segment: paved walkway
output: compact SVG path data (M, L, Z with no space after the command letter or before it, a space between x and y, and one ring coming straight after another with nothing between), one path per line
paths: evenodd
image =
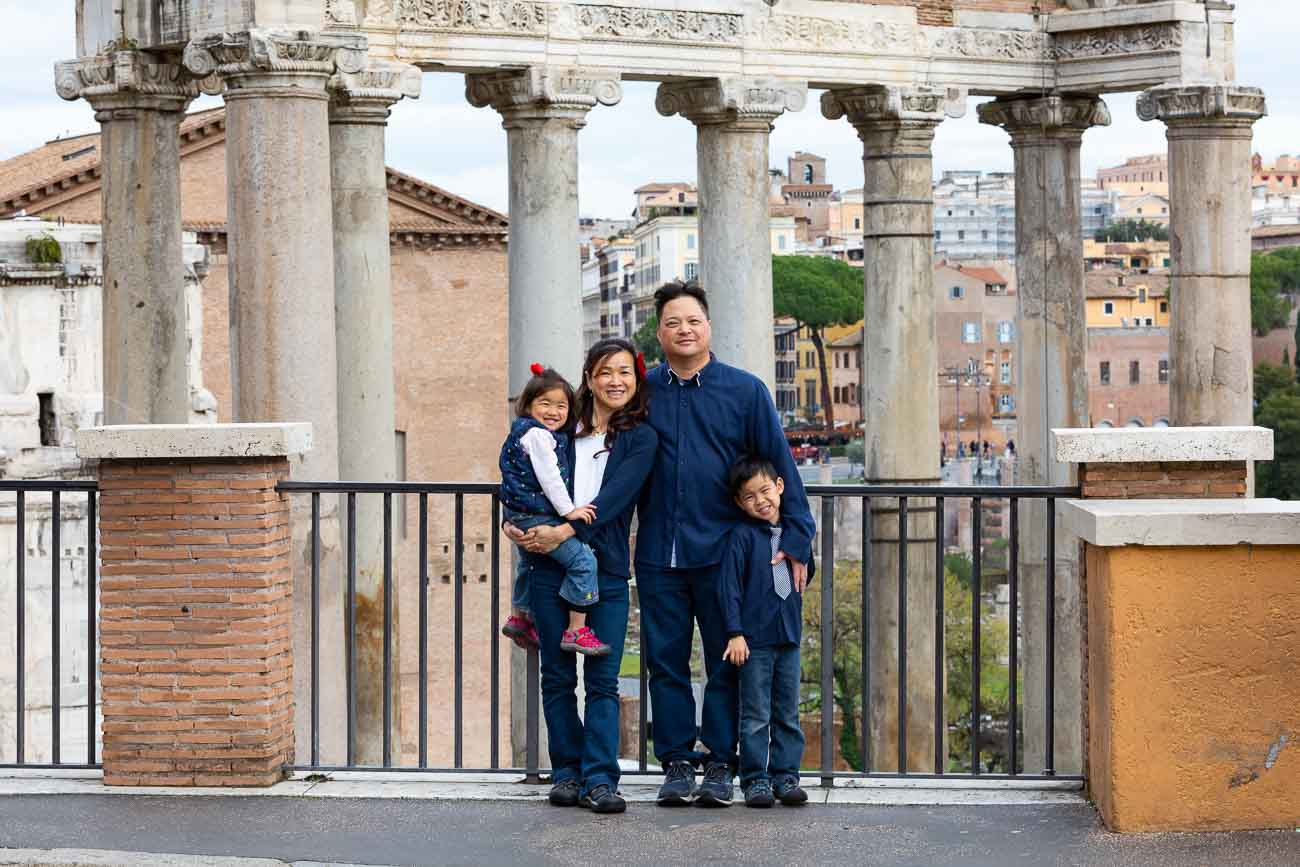
M661 809L643 801L650 788L639 786L627 815L598 817L581 810L551 808L531 793L520 798L508 784L494 784L509 800L447 800L430 792L450 792L446 784L382 783L377 785L424 786L422 796L387 788L388 795L300 794L278 786L279 795L178 795L76 792L74 787L98 785L90 780L68 781L6 779L0 793L0 865L154 865L158 867L271 867L276 864L316 862L379 865L536 865L566 867L598 863L630 867L672 865L780 865L865 864L969 867L1019 865L1092 865L1293 867L1300 862L1300 834L1295 831L1189 835L1115 835L1103 830L1092 808L1070 792L1019 793L1002 803L975 805L949 795L917 794L923 790L893 787L914 801L943 796L954 803L921 805L825 804L796 809L746 810ZM29 792L63 788L60 794L12 794L19 786ZM494 783L471 783L470 788L491 793ZM351 791L375 784L354 779ZM341 783L316 784L317 793Z

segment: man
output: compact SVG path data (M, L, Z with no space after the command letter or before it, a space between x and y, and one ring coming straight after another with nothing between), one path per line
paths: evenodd
M804 490L767 387L756 376L718 361L710 352L711 334L706 293L695 284L668 283L655 293L659 339L666 361L646 373L650 399L649 422L660 438L656 462L639 501L635 569L649 672L655 753L667 775L658 797L660 805L675 805L728 806L732 800L738 736L738 669L722 659L728 638L716 591L723 543L739 516L728 488L728 471L737 458L748 453L768 460L788 482L780 513L786 529L773 563L788 559L797 592L805 588L815 526ZM695 700L691 685L690 657L695 623L702 635L707 682L698 736L704 752L696 752ZM696 791L695 764L703 764L704 777Z

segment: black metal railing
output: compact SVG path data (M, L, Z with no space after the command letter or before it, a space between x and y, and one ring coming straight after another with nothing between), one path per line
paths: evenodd
M810 485L808 495L820 500L820 634L811 637L820 659L820 768L807 769L829 784L837 777L963 777L1078 780L1079 774L1058 774L1054 766L1055 570L1055 500L1079 495L1076 487L972 487L896 485ZM501 508L495 484L282 482L277 489L292 496L311 496L310 753L297 770L323 771L356 769L357 653L353 641L356 605L358 496L382 496L383 519L383 761L373 767L402 771L474 772L511 771L536 781L541 773L539 678L537 653L527 653L523 767L500 761L501 684L500 625ZM898 724L897 771L874 771L868 722L872 674L869 655L872 603L873 501L895 503L898 517L897 620L897 683ZM1009 597L1007 765L1001 773L981 770L981 634L984 565L983 512L987 503L1005 501L1010 514L1006 564ZM836 770L834 695L836 508L841 501L857 501L862 508L861 587L861 738L858 770ZM908 607L909 550L929 540L908 541L908 513L935 512L934 709L934 771L909 771L907 755L907 641ZM945 712L945 559L952 554L945 542L945 510L962 499L971 502L971 657L969 729L970 769L952 771L945 745L950 734ZM1017 762L1022 714L1019 709L1020 643L1020 505L1028 500L1046 503L1042 593L1046 603L1046 634L1041 648L1046 674L1044 710L1045 767L1028 771ZM418 499L418 748L414 763L393 760L391 745L394 605L394 497ZM321 497L339 497L345 544L344 619L347 748L344 763L325 760L321 748L321 642L338 638L321 634ZM487 697L488 715L486 765L465 763L465 528L466 498L487 503L490 573L487 661L490 666ZM450 500L452 638L449 650L452 682L451 765L429 763L429 550L431 497ZM648 688L643 635L639 676L639 722L636 773L659 773L648 759Z
M14 647L14 686L15 740L12 755L0 745L0 768L98 768L97 749L99 737L96 695L97 592L96 585L98 561L96 538L97 483L93 481L17 480L0 480L0 496L15 504L15 592L12 601L16 641ZM86 517L86 672L86 750L84 761L64 761L61 725L63 672L62 647L62 595L66 581L63 571L63 510L65 494L85 495ZM27 724L28 706L27 668L29 645L26 607L28 602L27 519L30 494L49 496L49 569L50 585L49 634L50 736L44 754L48 754L48 761L29 761ZM8 606L0 601L0 612Z

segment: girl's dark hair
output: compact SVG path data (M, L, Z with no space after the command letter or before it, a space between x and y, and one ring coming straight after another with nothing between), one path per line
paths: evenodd
M539 396L548 391L555 389L561 390L567 399L569 407L567 416L562 432L571 434L577 420L577 402L574 390L567 380L552 368L545 368L542 372L534 374L525 386L516 403L515 412L517 417L529 417L531 405Z
M583 367L582 378L577 395L578 417L585 432L593 429L594 397L587 383L588 377L603 360L616 353L625 352L632 357L637 391L625 406L615 411L608 423L605 438L605 449L612 449L618 434L631 429L644 421L648 415L649 395L645 383L643 364L634 345L628 340L621 338L608 338L598 342L589 349Z

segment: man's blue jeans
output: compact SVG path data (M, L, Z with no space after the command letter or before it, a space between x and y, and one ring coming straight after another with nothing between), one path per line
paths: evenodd
M540 666L543 709L547 725L553 781L578 780L585 791L604 783L616 791L620 775L618 756L620 728L618 677L626 635L629 607L628 580L606 575L599 575L600 602L588 610L588 625L612 648L608 656L584 656L585 712L582 720L577 713L577 655L559 650L561 635L568 627L569 608L561 601L559 590L564 577L556 565L546 562L530 567L531 608L540 639Z
M596 558L589 546L572 536L548 554L535 556L546 556L566 572L565 579L558 589L558 594L573 607L584 609L599 601ZM528 582L527 556L521 551L513 588L511 601L512 607L525 612L532 612ZM558 526L566 522L555 517L543 515L532 515L507 511L506 519L522 532L538 526Z
M736 667L722 660L727 638L716 591L718 566L695 569L664 569L641 566L637 567L637 584L647 659L653 715L653 738L656 757L663 767L674 761L724 762L734 769L737 763L738 711L738 680ZM701 632L707 683L704 693L701 723L697 731L690 665L694 628L697 621ZM695 750L697 736L704 746L703 754Z
M798 778L805 742L799 723L800 655L798 645L752 648L750 657L740 669L740 782L742 789L759 779L775 780L788 776Z

